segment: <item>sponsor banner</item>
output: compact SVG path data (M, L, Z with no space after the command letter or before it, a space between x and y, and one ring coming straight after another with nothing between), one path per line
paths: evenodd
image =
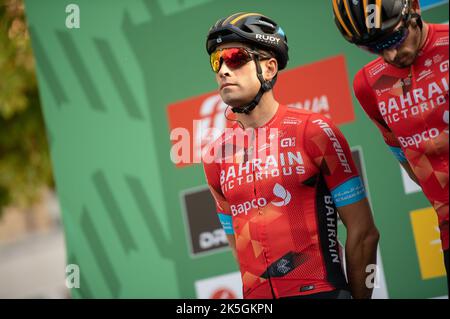
M422 279L426 280L428 279L445 276L446 272L443 260L443 255L437 218L436 213L432 207L411 211L410 215L420 269Z
M220 251L228 247L228 243L224 229L220 223L216 213L215 204L208 187L204 186L182 192L181 197L183 211L187 233L190 253L193 256L206 253Z
M196 294L198 299L243 299L242 290L242 284L240 272L231 273L223 275L200 280L196 281L195 284Z
M349 82L344 56L337 56L317 62L281 72L274 90L275 96L280 103L296 108L309 110L329 117L337 124L349 123L355 119ZM184 137L189 135L190 143L189 161L176 164L177 168L190 165L186 163L199 163L202 148L209 142L217 138L226 127L231 127L235 122L226 120L224 112L227 112L227 117L234 119L234 115L220 97L217 91L208 93L170 104L167 108L167 113L171 135L171 141L174 146ZM214 131L207 130L214 127Z
M317 62L292 69L281 73L274 90L275 96L279 99L280 103L286 104L292 107L309 110L313 112L322 114L332 119L335 124L340 124L349 123L355 120L351 93L347 71L345 57L340 55Z

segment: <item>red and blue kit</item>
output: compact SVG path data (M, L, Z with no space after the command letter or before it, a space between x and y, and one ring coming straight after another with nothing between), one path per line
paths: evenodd
M386 143L400 162L407 161L418 179L424 193L431 203L437 213L443 250L448 250L449 242L449 123L449 25L435 25L431 24L425 44L411 67L402 69L391 66L379 58L370 63L357 73L354 82L354 88L355 94L364 110L380 130Z
M339 289L348 289L343 269L337 233L338 218L337 211L340 207L358 202L366 197L364 187L353 162L349 146L339 129L327 117L307 111L279 105L276 113L267 124L242 138L247 133L235 125L232 134L224 134L212 144L206 152L212 160L203 162L208 184L216 203L217 213L226 233L234 236L243 285L243 298L276 298L312 294Z

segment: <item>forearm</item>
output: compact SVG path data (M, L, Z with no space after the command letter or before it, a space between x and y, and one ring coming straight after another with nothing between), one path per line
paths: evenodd
M377 230L373 229L372 231L363 235L359 234L352 234L350 231L347 235L346 250L346 261L347 275L353 298L358 299L366 299L371 298L373 288L366 285L366 279L368 275L366 271L368 265L372 265L376 264L376 259L377 247L379 236Z
M415 174L412 170L412 169L408 162L400 162L400 163L407 173L410 178L418 185L420 186L419 182L416 175Z
M227 235L227 237L229 244L230 247L233 255L239 267L239 262L236 249L236 244L235 240L234 235Z

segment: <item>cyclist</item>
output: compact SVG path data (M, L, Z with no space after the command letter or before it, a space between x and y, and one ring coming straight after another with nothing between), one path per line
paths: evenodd
M278 71L285 68L288 60L288 47L286 35L276 21L257 13L237 13L217 21L208 32L206 46L222 99L235 114L236 121L230 134L226 131L205 150L203 160L206 178L217 207L217 212L240 268L244 298L337 298L371 298L372 287L365 282L370 273L368 266L376 264L376 251L379 238L361 180L353 162L348 144L339 129L326 117L308 111L290 108L277 102L272 89L276 82ZM338 213L347 230L345 249L347 282L343 268L337 236Z
M449 267L449 178L449 96L448 92L449 74L449 30L448 25L429 24L421 20L419 0L380 0L378 7L365 1L333 0L333 8L336 24L345 39L361 48L380 56L365 66L356 74L353 85L356 96L364 110L380 131L386 143L413 180L421 186L424 193L437 213L446 270L448 275Z

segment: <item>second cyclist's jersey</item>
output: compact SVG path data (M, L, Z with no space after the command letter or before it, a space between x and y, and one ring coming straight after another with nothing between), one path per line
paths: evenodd
M420 184L424 193L431 203L437 213L441 235L442 246L444 250L448 249L449 241L449 108L449 25L436 25L430 24L426 41L412 66L404 69L397 68L386 63L379 58L370 63L357 73L354 82L354 88L355 94L364 110L381 131L385 141L399 161L408 161Z
M280 105L275 115L266 125L254 131L248 139L240 139L245 132L236 126L232 134L224 134L214 142L206 153L209 157L208 161L203 158L207 181L216 203L218 216L227 234L234 236L243 286L243 298L276 298L317 293L348 288L342 267L337 232L338 221L337 208L357 202L366 197L363 185L353 161L349 147L344 137L328 118L321 115Z

